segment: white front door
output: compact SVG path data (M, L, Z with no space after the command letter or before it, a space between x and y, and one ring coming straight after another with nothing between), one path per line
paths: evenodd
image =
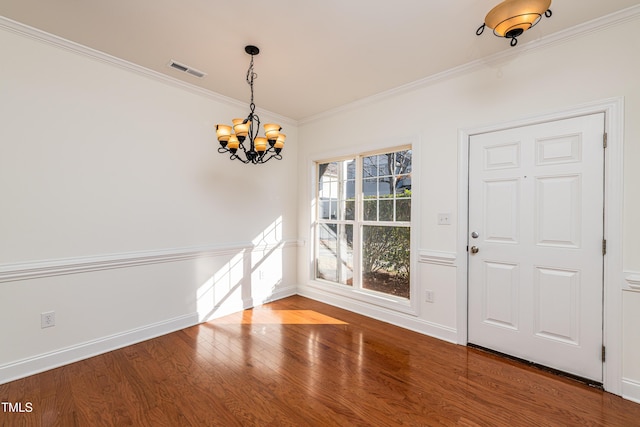
M468 339L471 343L598 382L602 382L603 277L604 153L604 113L590 115L471 136L469 144L469 218Z

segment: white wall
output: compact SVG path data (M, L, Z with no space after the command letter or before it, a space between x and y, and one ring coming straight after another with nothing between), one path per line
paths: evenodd
M288 138L283 160L261 165L243 165L217 153L214 125L248 113L248 106L241 105L120 63L109 62L104 56L80 54L55 38L0 22L0 44L3 58L0 73L0 323L0 383L71 360L172 330L271 298L295 293L297 220L296 187L297 130L294 122L284 120ZM56 327L40 329L40 313L55 310ZM263 111L262 120L282 120Z
M247 109L231 102L66 49L0 26L3 60L0 70L0 320L0 382L153 336L269 299L293 293L299 281L298 292L453 341L456 337L457 227L436 225L437 212L457 212L458 130L520 119L603 99L625 96L624 276L637 277L640 271L640 222L640 197L635 185L640 178L636 164L640 158L640 60L634 48L639 42L637 17L621 24L479 67L445 79L374 100L302 124L284 123L288 137L285 160L257 167L234 164L217 153L212 124L245 114ZM331 153L399 142L419 144L415 165L420 174L414 188L419 203L418 244L418 288L436 290L435 304L420 303L416 318L316 291L309 284L309 218L312 195L309 168L312 160ZM640 338L637 331L640 309L639 289L623 284L623 372L626 396L640 401ZM56 327L40 329L40 312L56 311ZM297 238L308 242L298 250Z
M623 254L625 275L640 271L640 221L640 196L636 183L640 181L640 169L635 166L640 159L640 58L637 54L639 16L632 17L575 37L569 37L537 49L523 49L501 61L487 62L441 79L371 99L301 123L300 175L307 182L299 206L300 235L308 237L311 189L309 170L313 160L345 150L345 144L357 151L373 142L385 141L391 147L397 139L413 139L421 155L414 157L414 166L421 178L414 182L413 192L421 202L417 223L419 230L420 265L417 284L421 296L424 289L436 290L435 304L420 303L417 317L405 316L320 290L310 279L309 246L300 249L299 281L306 284L299 287L299 293L323 300L453 341L458 328L456 312L457 306L456 282L458 274L455 257L457 250L456 226L437 226L437 212L452 212L457 222L458 160L458 131L524 119L610 98L624 97L625 106L624 129L624 230ZM622 374L627 388L626 396L640 401L640 365L640 336L637 332L640 297L629 288L620 283L623 300L624 341ZM442 253L445 263L431 255Z

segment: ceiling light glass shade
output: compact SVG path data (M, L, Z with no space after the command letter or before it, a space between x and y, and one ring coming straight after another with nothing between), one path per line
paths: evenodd
M281 129L280 125L269 123L271 124L266 124L264 125L265 133L266 136L269 141L274 141L276 140Z
M232 133L232 127L227 125L216 125L216 134L219 141L228 141Z
M265 152L267 148L267 138L263 137L256 137L254 141L255 150L260 153L261 152Z
M543 15L550 17L552 12L549 8L551 4L551 0L505 0L494 8L487 14L484 24L477 30L476 35L482 34L485 26L491 28L496 36L503 37L511 39L511 46L517 45L517 37L538 23Z
M216 124L216 135L220 145L218 153L231 153L230 159L255 164L265 163L272 158L282 160L281 152L283 148L286 135L280 133L282 128L279 124L269 123L264 125L265 137L257 137L261 121L255 111L253 83L257 75L253 70L253 57L259 53L259 49L254 46L245 46L245 52L252 56L246 79L251 89L250 113L245 119L237 118L232 120L233 126Z
M244 121L246 120L239 118L235 118L237 119L232 119L233 127L234 130L236 134L239 138L242 137L244 138L248 135L251 124L251 121Z
M228 150L232 151L232 153L235 153L239 146L239 141L236 135L231 135L229 138L226 146Z

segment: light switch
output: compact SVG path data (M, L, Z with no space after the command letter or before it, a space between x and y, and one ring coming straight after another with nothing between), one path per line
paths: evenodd
M438 225L451 225L451 213L439 213L438 216Z

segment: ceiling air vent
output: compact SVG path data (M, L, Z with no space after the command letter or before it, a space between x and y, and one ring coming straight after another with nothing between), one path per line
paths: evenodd
M183 64L177 62L173 60L171 60L168 65L169 67L173 68L182 72L185 72L199 78L206 76L206 73L203 72L196 69Z

